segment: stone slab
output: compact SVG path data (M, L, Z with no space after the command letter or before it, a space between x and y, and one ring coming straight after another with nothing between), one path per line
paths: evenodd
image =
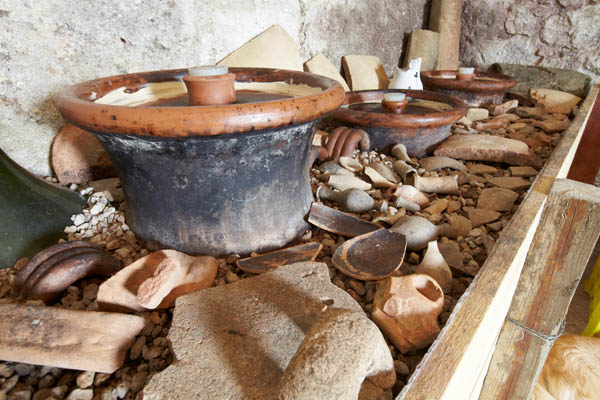
M16 304L0 304L0 331L4 333L0 338L0 360L72 369L110 373L121 367L127 351L132 344L136 335L144 328L145 322L143 317L111 313L88 311L77 311L51 307Z
M182 297L177 300L169 336L176 362L160 373L152 377L144 390L144 399L293 399L356 399L366 375L369 382L384 387L393 384L390 374L393 369L393 360L381 333L362 311L360 306L349 294L332 284L325 264L308 262L285 266L259 276L212 288ZM347 330L350 325L356 326L355 330ZM289 387L288 382L295 382L294 387ZM339 322L339 329L334 326Z
M98 141L92 134L77 127L71 124L65 124L55 138L52 147L52 166L57 177L60 183L65 184L75 183L79 184L99 179L115 177L116 173L111 161L104 149Z
M500 188L486 188L481 191L477 204L477 208L478 208L496 211L509 211L518 197L518 193L512 191L508 189Z
M245 67L274 68L303 71L298 45L280 25L274 25L269 28L243 45L221 60L216 64L232 67Z
M446 69L455 70L459 68L459 62L462 13L462 0L432 0L429 19L429 25L430 29L440 33L438 59L435 69L442 70Z
M410 33L404 59L404 68L408 68L410 61L419 57L422 58L420 71L428 71L434 69L437 61L439 49L439 42L440 34L431 30L415 29Z
M532 162L531 154L528 146L524 143L520 141L497 136L481 134L472 134L468 135L453 135L441 144L434 152L435 155L444 156L459 159L498 162L502 162L515 165L526 165Z
M319 53L304 63L304 67L305 71L316 74L325 76L335 80L339 82L343 86L345 91L351 91L347 83L342 76L339 71L334 65L326 56L319 52Z
M346 55L342 57L342 64L345 77L352 91L363 90L387 89L390 81L380 60L377 56L363 55Z

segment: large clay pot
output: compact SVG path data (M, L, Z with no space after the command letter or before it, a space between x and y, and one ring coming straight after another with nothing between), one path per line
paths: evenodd
M261 69L231 68L237 82L291 82L319 89L317 93L299 96L291 96L242 90L236 92L237 103L208 106L189 106L185 88L181 81L187 70L162 71L125 75L81 83L70 88L58 97L57 106L66 119L95 134L107 151L116 167L125 193L127 222L135 233L151 248L172 248L186 253L218 255L267 251L282 247L296 240L309 227L305 221L312 199L309 178L311 142L317 120L339 107L344 97L343 88L336 81L303 72ZM100 104L91 100L123 87L134 92L153 82L173 82L176 90L180 82L182 92L161 100L134 107Z

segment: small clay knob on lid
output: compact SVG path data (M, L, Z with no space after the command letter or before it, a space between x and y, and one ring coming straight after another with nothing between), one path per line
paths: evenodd
M402 113L405 109L405 108L408 103L408 99L406 99L405 93L394 92L392 93L385 93L382 102L382 107L387 111L394 113Z
M190 72L183 79L188 91L189 105L194 106L219 105L234 103L236 100L235 85L235 75L228 72L228 68L224 66L200 66L187 69Z
M473 67L461 67L463 68L459 68L458 72L457 77L458 80L469 81L473 80L475 76L474 69Z

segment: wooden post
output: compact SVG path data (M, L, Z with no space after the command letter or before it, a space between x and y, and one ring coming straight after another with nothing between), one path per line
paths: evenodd
M546 206L529 252L504 326L500 334L482 390L481 398L506 399L528 399L554 340L561 333L561 326L567 312L569 304L600 234L600 189L590 185L568 180L556 180L549 193Z
M459 66L459 57L461 30L462 6L462 0L433 0L430 11L429 29L440 33L438 59L436 66L436 70L443 70L448 69L453 70L457 70Z

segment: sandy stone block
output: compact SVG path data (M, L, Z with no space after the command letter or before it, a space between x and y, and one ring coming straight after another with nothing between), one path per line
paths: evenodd
M442 143L434 152L435 155L451 157L456 159L501 162L516 165L530 164L532 160L531 154L528 146L524 143L520 141L497 136L481 134L473 134L469 135L456 135L452 136Z
M459 65L459 52L461 31L462 11L462 0L433 0L431 4L429 23L430 29L440 33L438 61L437 60L436 69L441 70L449 69L454 70L458 69Z
M345 91L350 91L349 86L341 75L339 71L333 64L326 56L319 52L319 53L304 63L304 67L305 71L316 74L325 76L335 80L339 82L343 86Z
M426 71L434 69L437 61L439 48L439 42L440 34L431 30L415 29L410 34L407 46L404 62L404 67L408 69L410 61L419 57L422 59L421 64L421 71Z
M55 138L52 147L52 166L57 177L60 183L65 184L69 184L74 183L78 184L97 179L108 178L116 176L116 173L108 155L98 141L92 134L77 127L71 124L66 124L60 131Z
M303 71L299 50L297 45L285 30L279 25L274 25L269 28L243 45L221 60L216 64L232 67L247 67L274 68Z
M466 118L474 122L487 119L489 116L489 112L487 109L481 108L468 108Z
M353 91L362 90L387 89L390 81L380 60L377 56L359 55L347 55L342 57L342 64L346 80Z
M518 193L512 191L508 189L498 188L485 188L481 193L477 203L477 208L486 209L496 211L509 211L518 197Z
M0 304L0 328L2 332L10 332L10 335L3 335L0 341L0 359L9 361L79 370L112 373L122 365L127 351L138 333L143 329L145 322L142 317L111 313L88 311L79 311L50 307L13 304Z
M133 311L147 311L148 309L139 304L136 297L139 289L146 280L154 278L158 281L164 279L165 275L154 276L157 269L167 259L175 260L179 265L174 266L178 271L183 270L187 271L181 281L180 274L169 277L175 280L167 279L166 285L170 287L168 294L160 302L156 308L166 308L171 307L179 296L210 287L215 278L218 266L218 260L208 256L193 257L173 250L160 250L142 258L127 266L100 285L97 297L97 301L100 309L104 310L128 312ZM154 295L164 296L159 287L155 287L156 291L151 291L146 299L154 299Z

